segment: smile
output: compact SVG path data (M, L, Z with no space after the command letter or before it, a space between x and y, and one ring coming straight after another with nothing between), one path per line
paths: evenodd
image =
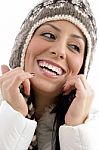
M59 76L63 75L63 71L64 72L62 68L58 65L52 62L44 60L39 60L38 63L39 66L43 71L44 72L51 76Z

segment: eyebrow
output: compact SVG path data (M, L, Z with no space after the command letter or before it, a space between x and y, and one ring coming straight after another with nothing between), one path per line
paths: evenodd
M71 38L72 37L76 38L81 39L85 42L85 38L81 36L75 34L71 34Z
M85 41L84 37L74 34L72 34L70 36L78 39L82 39L85 43ZM61 32L61 30L57 27L56 26L49 23L45 24L50 26L59 32Z
M61 32L61 30L57 27L56 26L49 23L45 24L50 26L59 32Z

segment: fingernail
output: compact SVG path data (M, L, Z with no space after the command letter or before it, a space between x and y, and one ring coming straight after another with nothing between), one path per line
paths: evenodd
M36 74L34 73L29 73L34 76Z

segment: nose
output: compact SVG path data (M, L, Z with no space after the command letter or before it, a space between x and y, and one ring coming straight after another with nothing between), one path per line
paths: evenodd
M63 59L61 60L66 59L66 44L62 43L58 43L56 44L55 45L51 47L50 52L50 53L53 57Z

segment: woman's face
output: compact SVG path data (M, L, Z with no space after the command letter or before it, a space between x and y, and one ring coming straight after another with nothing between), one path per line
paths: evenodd
M49 94L53 94L53 96L54 96L58 95L61 91L63 86L67 79L67 78L78 74L80 70L83 63L84 54L85 46L85 38L82 33L76 26L71 23L67 21L54 21L52 22L48 22L40 26L35 32L29 45L27 49L25 60L25 71L27 71L31 73L35 73L35 75L31 80L31 84L35 92L39 92Z

